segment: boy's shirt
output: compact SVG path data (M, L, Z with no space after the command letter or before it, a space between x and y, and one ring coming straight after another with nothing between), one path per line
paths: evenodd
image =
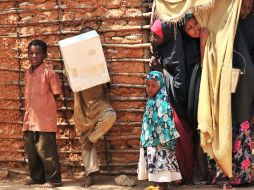
M48 66L43 63L32 72L31 68L26 72L25 77L25 109L26 109L24 118L23 127L23 131L30 130L30 131L51 132L57 132L57 109L55 100L53 94L61 94L61 84L59 79L54 71Z
M74 117L75 125L79 132L83 133L87 131L95 126L99 119L107 109L114 109L110 106L109 101L109 97L108 90L106 84L102 84L98 85L82 91L74 93Z

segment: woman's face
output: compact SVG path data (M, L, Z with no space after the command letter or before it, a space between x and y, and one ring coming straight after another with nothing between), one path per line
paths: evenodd
M159 86L155 79L150 79L146 81L146 91L148 96L151 97L155 97L156 95L159 90Z
M159 46L163 43L163 38L160 37L160 36L153 32L151 32L150 40L154 45Z
M245 19L251 12L253 7L253 0L243 0L242 3L240 13L240 17L241 19Z
M200 26L196 19L193 17L189 19L188 19L184 26L184 31L192 38L200 38Z

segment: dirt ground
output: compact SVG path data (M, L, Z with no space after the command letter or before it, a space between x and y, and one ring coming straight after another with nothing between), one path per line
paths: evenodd
M147 186L152 185L151 183L144 181L137 181L137 182L136 186L132 187L128 187L118 186L114 183L114 178L117 176L111 176L99 175L97 176L96 177L96 182L97 184L92 186L88 188L85 189L90 190L144 190ZM0 190L24 190L28 189L35 190L41 190L40 186L38 185L27 186L23 185L24 181L25 178L19 179L8 179L10 178L3 180L0 181ZM63 181L63 185L64 186L55 188L57 190L82 190L85 188L81 188L80 185L84 179L85 178L80 178L75 180L71 179L72 180L64 179ZM199 186L184 186L178 187L172 186L168 189L171 190L180 190L184 189L189 190L215 190L218 189L212 186L205 185L207 186L201 185ZM250 190L254 190L254 186L250 186L252 187L239 188L235 188L233 189ZM135 179L137 178L134 176L129 176L130 178Z

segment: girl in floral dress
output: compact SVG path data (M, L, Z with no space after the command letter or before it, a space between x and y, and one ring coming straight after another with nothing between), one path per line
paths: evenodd
M163 74L158 71L152 71L147 75L146 82L146 91L148 96L148 100L146 106L143 116L141 139L140 159L139 161L138 176L139 180L143 180L148 179L149 181L158 182L158 190L168 190L168 182L179 180L182 178L180 173L178 164L175 155L175 149L176 141L180 134L176 130L173 118L173 111L168 101L168 95L166 90L166 86Z

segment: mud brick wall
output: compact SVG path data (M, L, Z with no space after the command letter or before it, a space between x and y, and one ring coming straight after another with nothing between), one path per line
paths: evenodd
M73 95L62 73L63 63L58 44L59 40L76 35L82 27L89 26L97 30L100 34L111 78L111 90L110 95L112 104L117 112L117 122L106 136L98 142L97 146L101 165L102 173L135 173L138 159L139 139L142 114L145 103L144 77L146 70L146 64L150 55L148 39L150 10L151 4L142 0L103 0L99 1L95 0L84 1L74 0L1 0L0 5L0 117L0 164L2 168L19 172L27 172L27 166L22 137L22 122L24 111L24 72L28 68L27 47L29 42L34 39L43 39L49 44L48 59L61 79L64 94L64 98L58 102L58 122L59 130L57 134L57 141L64 174L74 174L83 170L81 158L80 145L73 121Z
M98 142L98 149L102 173L135 173L137 168L140 129L142 113L145 103L144 76L147 61L150 56L148 37L149 32L148 28L150 13L151 1L139 0L103 0L99 1L91 0L80 1L68 0L0 0L0 7L0 130L0 168L20 173L27 173L27 166L22 137L22 122L24 111L24 85L23 81L24 73L28 66L27 53L27 46L30 41L37 38L45 40L49 46L48 60L52 65L62 80L64 99L58 102L58 122L59 130L57 134L57 138L63 171L65 175L74 175L83 170L80 154L80 145L78 139L79 134L75 130L72 118L73 112L73 96L66 80L62 74L63 64L57 41L77 34L81 27L90 26L97 30L100 34L111 78L111 102L117 113L117 122L106 136Z

